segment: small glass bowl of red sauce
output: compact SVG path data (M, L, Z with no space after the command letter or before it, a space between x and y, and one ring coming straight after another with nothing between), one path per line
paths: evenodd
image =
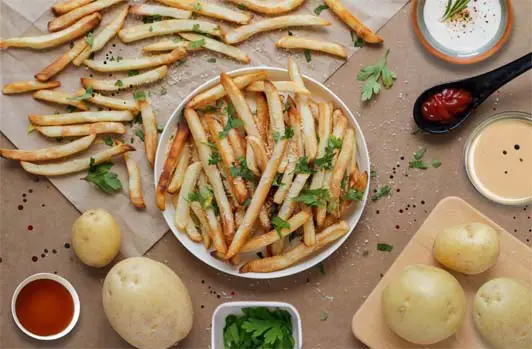
M78 295L73 286L64 278L55 274L47 273L39 273L30 276L21 282L15 290L12 299L11 307L13 319L22 332L35 339L42 340L53 340L58 339L68 334L74 327L79 319L80 311L80 303Z
M472 102L472 93L466 90L459 88L446 88L432 95L422 104L421 109L422 116L426 121L444 124L453 123L459 115L466 111Z

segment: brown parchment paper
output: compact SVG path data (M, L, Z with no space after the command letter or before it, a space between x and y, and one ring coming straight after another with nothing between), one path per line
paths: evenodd
M80 180L85 174L81 173L60 177L51 178L52 182L79 211L100 207L110 211L118 220L124 234L122 252L125 256L143 255L167 230L167 226L154 204L154 181L152 171L144 155L143 144L133 133L142 126L134 124L123 138L125 142L134 144L137 150L132 156L140 162L143 188L147 207L146 211L138 211L129 202L127 191L127 176L122 159L114 159L113 171L118 173L125 190L113 195L104 194L85 181ZM228 71L244 65L209 51L192 52L187 59L172 66L167 77L161 82L137 89L148 91L157 116L158 124L162 126L182 99L200 84L224 71ZM29 134L27 115L31 113L49 114L55 111L65 112L66 108L62 106L47 104L33 100L30 94L0 97L1 108L0 129L18 148L31 149L54 145L56 141L35 133ZM44 0L1 0L0 15L0 37L39 35L46 32L47 23L54 16L49 9L54 1ZM68 49L68 44L48 50L11 49L0 52L0 66L2 85L8 82L32 79L34 75ZM257 35L238 46L250 55L252 65L286 66L288 52L275 48L275 41L289 32L285 30ZM377 30L389 20L408 0L352 0L343 2L373 30ZM293 35L314 37L338 42L347 47L350 56L356 51L348 28L329 11L325 9L320 16L331 21L332 25L326 28L312 29L290 28ZM312 52L312 61L307 63L302 52L292 51L300 65L303 72L323 82L343 64L344 60ZM102 74L89 71L86 67L71 66L54 78L61 81L60 91L73 93L80 87L79 78L91 74L97 78L118 79L126 74ZM142 56L141 47L160 39L149 39L126 45L115 38L102 50L95 55L95 59L105 59L106 55L127 58ZM321 4L321 0L309 0L294 13L313 14L314 9ZM96 34L111 20L121 5L103 11L104 17ZM124 27L142 24L138 18L130 15ZM99 144L90 148L89 154L107 146ZM131 98L131 90L117 95L123 98ZM219 23L227 30L231 29L231 24ZM217 58L214 64L207 60L213 57ZM255 14L254 21L262 17ZM130 3L140 3L144 1L130 1ZM206 20L215 21L208 18L198 17Z

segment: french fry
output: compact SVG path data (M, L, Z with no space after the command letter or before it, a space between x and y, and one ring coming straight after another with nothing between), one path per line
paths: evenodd
M253 151L253 156L258 168L263 173L266 168L268 160L267 152L263 142L259 137L251 136L246 137L248 143L251 147Z
M223 97L226 96L226 92L222 84L219 83L193 97L187 104L187 108L197 108L198 106L207 104L211 102L214 102ZM232 77L234 83L238 89L242 89L255 81L264 80L267 76L267 71L261 70L253 73Z
M205 49L203 45L197 45L193 46L189 41L183 40L179 37L180 38L168 39L163 39L159 41L148 45L142 48L144 52L149 52L170 51L176 49L184 49L188 51L197 51Z
M253 260L243 265L240 269L240 273L254 272L263 273L276 271L284 269L292 265L315 252L323 248L332 242L337 240L348 232L349 228L348 224L344 221L341 221L336 224L327 228L320 233L316 235L316 243L312 246L309 247L302 243L290 250L278 256L271 257Z
M205 16L240 24L246 24L250 22L253 16L247 13L233 10L229 8L223 7L213 3L200 0L156 0L157 2L162 3L168 6L174 7L190 11Z
M303 228L304 235L303 236L303 241L306 246L313 246L316 242L316 231L314 223L314 220L311 218L304 223ZM306 212L307 213L312 217L312 212L311 208L305 205L300 205L301 207L302 212Z
M107 96L102 95L97 93L94 93L86 100L92 103L98 105L112 109L119 110L128 110L132 112L135 116L139 111L138 103L134 100L124 100ZM82 88L76 92L76 95L79 96L85 95L86 90Z
M223 224L222 224L226 238L234 236L234 219L230 204L225 192L220 173L215 165L209 165L209 160L211 157L212 152L209 146L207 145L208 139L197 113L192 109L186 107L184 114L191 131L198 153L210 183L212 185L215 198L219 208Z
M293 200L299 195L299 194L303 188L306 182L311 175L307 173L300 173L297 174L281 207L278 214L279 217L285 220L290 217L297 206L297 202Z
M179 156L177 164L168 188L168 193L173 194L177 192L181 187L186 169L188 166L191 155L190 146L187 144L185 144L181 153Z
M268 109L269 113L272 138L276 138L279 139L285 136L285 125L284 121L283 114L284 107L281 101L280 95L278 93L274 85L269 81L264 81L264 90L268 105ZM280 167L278 171L284 173L288 163L287 156L285 156L282 161Z
M77 56L85 49L88 45L85 39L81 38L76 41L70 50L69 50L45 68L35 75L35 78L39 81L43 82L47 81L54 76L60 72Z
M166 209L166 202L165 195L168 189L170 178L174 171L177 163L177 160L184 147L186 141L189 134L189 130L186 124L179 124L177 130L163 167L163 169L159 177L155 197L157 207L162 211Z
M305 154L310 162L315 159L317 152L317 142L315 130L314 120L308 104L308 97L300 94L296 94L296 100L297 108L301 116L301 126L304 140ZM304 86L304 82L296 62L292 57L289 57L288 62L288 71L291 79L301 86Z
M256 177L260 177L260 172L257 166L252 145L248 142L246 145L246 153L245 155L246 165L253 173Z
M157 22L144 24L135 26L120 30L118 34L121 41L125 43L129 43L135 41L157 36L172 34L180 32L189 32L200 31L200 32L222 38L224 34L221 28L217 25L208 21L184 19L175 19L173 20L165 20Z
M350 177L351 178L356 177L356 173L359 172L357 162L357 146L356 133L355 131L355 136L353 140L353 150L352 155L349 162L348 169L348 173Z
M142 209L146 207L143 196L140 169L137 162L126 152L123 156L125 161L128 174L129 195L131 203L138 209Z
M126 0L98 0L83 6L74 9L58 17L51 20L48 24L48 32L56 32L64 29L70 26L80 19L84 17L95 13L108 7L109 7Z
M265 145L268 158L270 157L274 146L274 141L270 131L270 119L267 101L265 97L262 93L258 93L255 98L256 106L257 111L255 115L256 123L263 142Z
M304 87L300 86L293 81L270 81L277 90L277 91L288 92L299 93L307 95L310 95L310 91ZM264 92L264 81L256 81L247 86L246 90L253 92Z
M190 165L189 165L185 173L182 187L179 193L176 207L175 220L175 224L178 229L184 230L190 218L190 208L188 198L189 194L193 192L202 169L201 162L196 162Z
M246 158L246 149L247 145L245 139L241 136L239 132L232 128L228 133L228 139L233 150L236 159L242 158ZM222 116L222 121L223 119L224 126L228 123L228 116L224 113Z
M192 241L197 242L201 242L202 240L202 236L198 231L196 226L193 220L189 220L187 225L185 231L187 235Z
M278 15L286 13L291 11L295 9L301 5L305 0L228 0L237 5L243 6L246 8L255 12L267 15Z
M78 153L87 149L92 144L96 137L95 133L67 143L52 147L32 150L4 149L0 148L0 156L9 159L33 162L54 160Z
M319 111L319 125L318 132L320 139L318 150L318 158L322 158L326 152L325 152L332 129L332 118L333 106L331 102L327 103L318 103ZM312 190L317 189L322 187L325 174L325 170L321 169L313 175L311 182L310 189Z
M91 45L87 47L73 60L73 65L80 66L85 60L89 58L91 54L100 50L114 37L123 26L128 13L129 5L124 5L122 8L109 24L100 32L95 35L91 41Z
M155 16L168 17L178 19L186 19L191 17L192 12L171 7L157 5L145 4L140 4L136 5L131 5L129 12L132 14L140 16Z
M326 41L308 38L305 38L293 36L286 36L279 39L276 43L276 47L287 49L305 49L323 52L343 58L347 58L347 50L342 45Z
M348 123L347 119L340 110L336 110L333 114L333 131L332 133L335 137L343 140L347 129ZM323 228L327 213L326 207L316 207L316 222L319 228ZM322 184L322 188L330 190L332 175L332 170L326 170L324 175ZM333 158L332 165L334 169L339 154L337 151Z
M28 37L18 37L0 40L0 49L3 49L13 47L22 47L34 49L44 49L61 45L67 42L69 42L83 35L100 24L102 17L99 13L94 13L85 17L84 17L71 26L63 30L50 34L40 36Z
M2 92L4 95L24 93L38 90L55 88L60 86L62 84L58 81L43 82L35 81L21 81L19 82L9 83L4 86Z
M341 186L341 182L346 172L347 167L352 156L353 149L354 135L354 129L350 128L346 132L345 139L344 137L343 142L342 148L339 154L333 170L331 179L330 190L331 201L328 205L333 207L330 210L335 217L340 217L340 202Z
M271 228L271 221L269 216L270 208L270 204L267 200L261 208L260 212L259 213L259 221L262 227L267 230Z
M222 228L215 212L212 206L204 209L210 230L211 238L213 246L217 251L224 254L227 250L226 242L222 230ZM198 183L200 188L212 188L208 183L204 170L200 175Z
M127 152L136 150L132 145L120 144L102 151L86 158L70 160L64 162L44 164L36 164L29 162L21 161L21 165L24 169L26 171L33 174L47 176L58 176L82 171L90 168L91 162L95 165L108 161L114 156L122 155Z
M38 115L33 114L28 116L31 123L35 125L46 126L54 126L78 124L102 122L121 122L133 120L134 116L130 111L85 111L81 112L76 112L64 114Z
M380 43L384 41L382 37L374 33L359 20L355 16L350 13L348 9L344 6L340 0L324 0L324 3L346 24L356 33L357 37L362 38L365 42L370 43Z
M259 250L265 247L278 241L282 236L282 238L286 237L299 228L305 224L309 219L310 221L312 216L310 212L301 211L289 218L287 221L289 228L283 228L277 231L275 229L267 233L254 237L245 243L240 252L243 253L250 252L254 252Z
M52 90L40 90L33 93L33 98L39 100L60 104L73 106L78 109L83 111L87 111L88 109L87 105L82 101L75 100L75 96L63 92Z
M203 242L206 249L210 248L211 241L210 234L211 236L210 227L206 215L201 206L198 202L194 202L189 205L192 211L200 223L200 229Z
M158 138L157 123L156 118L151 106L148 101L144 100L139 102L140 109L142 117L142 121L144 133L144 140L146 156L149 162L152 167L154 166L155 156L156 151L158 143Z
M118 122L97 122L97 123L73 125L59 126L37 126L33 128L45 136L54 138L61 137L67 137L84 136L92 134L103 134L108 133L125 134L125 128L123 124Z
M240 177L233 177L229 170L236 161L232 148L227 137L221 138L219 134L223 131L223 127L214 118L207 116L206 119L210 135L216 146L219 154L221 155L223 165L227 174L227 180L232 188L232 192L236 195L235 199L241 204L247 199L248 195L244 180Z
M250 63L250 56L238 48L233 46L228 45L220 41L212 39L204 35L195 34L191 33L180 33L180 36L189 41L194 41L203 40L204 42L203 47L212 51L220 53L233 58L236 60L247 64Z
M65 0L65 1L58 3L54 4L51 9L54 14L54 15L59 16L80 7L90 3L95 0Z
M81 84L87 89L90 85L94 90L107 91L117 91L123 89L134 87L155 82L163 78L167 75L168 69L169 68L165 65L159 67L134 76L131 76L116 80L99 80L91 78L81 78Z
M308 102L309 107L311 111L313 117L315 121L318 121L319 117L319 112L318 103L311 99L309 99Z
M246 242L254 223L258 216L261 208L265 201L285 152L288 141L286 140L280 140L276 145L265 170L262 175L249 205L242 223L238 229L225 256L225 259L229 259L238 254L242 247Z
M324 19L317 16L309 15L287 15L278 17L265 19L246 25L241 26L228 32L225 37L225 41L230 44L233 44L241 42L252 36L262 32L276 30L296 26L300 27L305 26L329 26L331 23Z
M150 68L157 67L163 65L169 65L181 59L186 56L186 51L183 49L175 49L169 53L138 58L128 59L122 59L119 61L113 61L103 60L97 61L88 59L84 61L85 65L94 70L100 72L108 72L125 71Z

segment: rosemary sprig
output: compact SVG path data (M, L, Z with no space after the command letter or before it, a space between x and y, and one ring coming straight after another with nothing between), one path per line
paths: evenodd
M448 0L445 11L442 17L442 21L445 21L452 18L453 17L457 14L463 11L468 5L470 1L471 0L457 0L453 2L453 0Z

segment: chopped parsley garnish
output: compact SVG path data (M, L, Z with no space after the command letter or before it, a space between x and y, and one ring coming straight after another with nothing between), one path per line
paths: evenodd
M247 7L246 6L242 4L238 4L237 8L238 6L238 10L239 9L243 11L246 11L247 9Z
M386 196L389 196L391 193L391 187L388 185L384 185L383 187L382 185L372 197L372 201L376 201Z
M358 47L356 48L363 47L364 45L364 40L356 35L354 32L351 32L351 37L354 47Z
M320 271L320 273L324 275L326 274L323 262L321 262L316 266Z
M207 209L211 207L214 209L214 197L212 189L209 185L207 187L199 189L199 190L189 193L187 200L189 202L198 202L201 206L203 209Z
M114 144L114 138L110 136L104 136L103 138L103 142L108 146L113 146Z
M164 126L162 125L157 125L157 129L158 133L162 133L164 129Z
M189 44L188 43L190 49L196 49L204 46L205 44L205 39L203 38L198 40L192 41L190 41Z
M108 194L116 192L122 190L122 185L119 179L117 174L109 171L113 164L109 162L103 163L96 165L95 163L95 159L91 156L89 168L87 176L82 178L82 180L85 180L94 184L100 189L104 192Z
M240 177L246 180L252 181L256 181L256 177L253 172L249 169L246 162L244 158L240 157L233 165L230 169L230 173L232 177Z
M391 88L393 84L393 80L396 79L396 74L387 68L387 58L390 50L387 50L384 56L376 63L372 65L369 65L361 69L357 76L357 80L362 81L366 81L362 89L361 95L362 101L368 101L375 95L379 93L381 86L379 82L379 78L381 80L385 88Z
M272 184L272 186L280 187L284 185L286 184L282 183L282 179L283 175L281 173L277 173Z
M414 153L413 158L409 163L409 167L411 168L424 169L422 170L428 169L428 166L422 159L425 154L427 149L425 148L420 148L419 150Z
M143 91L136 91L134 94L134 99L137 100L146 100L146 93Z
M297 174L302 174L304 173L311 174L315 173L314 169L311 167L306 156L301 156L298 160L296 164L295 171L293 171Z
M87 35L86 40L87 44L92 48L94 43L94 38L93 33L91 30Z
M221 160L221 156L218 151L214 151L210 153L212 154L211 155L208 161L208 164L211 165L217 165L222 159Z
M326 312L322 312L320 315L320 321L326 321L328 318L328 313Z
M321 4L314 9L314 13L319 16L323 10L325 10L329 8L329 6L325 4Z
M146 24L155 22L160 21L162 20L162 16L157 14L151 16L147 16L143 17L142 21Z
M205 142L203 142L201 143L211 148L212 149L217 150L217 148L215 144L211 142L207 141Z
M72 112L76 112L78 110L75 106L69 105L67 107L67 112L72 113Z
M196 23L197 24L193 24L192 31L197 33L201 33L200 29L200 25Z
M142 117L141 113L138 113L132 121L133 124L142 124Z
M374 178L378 175L377 174L376 170L372 169L370 171L370 178Z
M201 9L201 4L198 0L194 5L194 11L200 11Z
M308 206L319 207L323 207L327 205L327 203L330 199L330 195L328 190L323 188L318 189L312 189L302 190L296 198L292 199L297 202L300 202Z
M124 84L123 84L122 80L118 80L115 82L115 86L119 87L123 87Z
M290 127L286 127L284 135L281 136L279 132L278 131L274 131L272 134L272 138L273 138L275 143L276 143L280 140L287 140L293 138L294 134L294 130Z
M289 223L278 216L275 216L271 221L274 228L282 240L283 236L281 232L282 230L283 229L289 229L291 228Z
M140 140L144 142L145 138L145 135L143 130L141 129L137 129L135 132L135 134Z
M305 58L307 63L311 62L312 58L311 55L311 51L309 49L305 49L304 52Z
M137 70L129 70L128 72L128 76L135 76L140 74L141 73Z
M81 101L89 99L92 96L93 92L93 88L90 84L85 90L85 93L82 95L74 97L68 98L67 99L67 100L72 101Z
M377 246L377 250L382 251L391 252L393 250L393 246L385 243L378 243Z
M176 43L184 41L184 39L180 37L176 37L171 40L175 43Z
M224 127L223 131L219 132L219 137L222 139L226 138L230 130L234 128L235 129L242 127L244 124L242 120L233 116L230 115L225 126Z
M342 145L342 139L338 138L333 135L330 135L327 141L327 145L325 149L325 153L322 157L315 159L314 165L319 169L323 169L328 170L332 169L332 164L335 154L335 149L341 149Z
M163 96L161 95L166 95L168 93L167 89L163 86L162 88L161 86L160 95Z
M350 201L360 201L363 199L364 193L363 191L360 191L356 189L351 188L345 193L344 198L345 200Z
M433 160L432 161L432 167L435 168L439 168L441 165L442 164L440 160L436 159L435 159Z

